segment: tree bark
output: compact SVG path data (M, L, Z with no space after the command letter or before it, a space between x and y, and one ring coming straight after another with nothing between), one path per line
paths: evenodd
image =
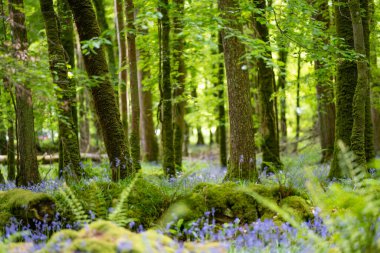
M127 64L127 53L125 33L124 17L123 0L114 0L115 4L116 23L117 37L119 57L119 87L120 93L119 91L120 109L121 117L125 136L129 136L128 125L128 103L127 96L128 98L127 91L127 70L125 67Z
M263 58L272 59L271 50L266 49L263 56L257 60L258 66L258 73L259 91L261 115L260 114L261 127L260 131L262 135L263 141L262 145L263 157L262 168L267 167L271 170L276 170L281 168L282 166L280 159L280 155L278 133L278 125L275 104L275 99L272 98L275 90L274 75L273 68L267 65L267 64ZM256 29L258 35L258 39L262 40L269 47L269 32L266 23L266 4L265 0L255 0L256 7L261 11L254 16L254 26Z
M163 166L164 174L168 177L175 177L176 175L174 157L173 129L172 104L172 94L171 75L170 52L170 30L169 9L169 5L168 0L160 0L158 4L159 4L159 9L162 14L161 25L162 23L161 32L161 36L162 42L160 56L162 60L162 76L161 78L162 82L161 86L162 92L161 97L162 109L161 113L162 125L162 148Z
M136 172L141 169L140 160L140 107L138 85L137 55L136 44L136 29L134 24L135 18L134 19L135 10L133 0L126 0L126 9L127 25L128 33L127 31L128 53L128 61L130 77L131 104L132 108L131 129L130 138L131 154L133 171Z
M128 143L124 133L112 85L108 77L108 68L104 53L102 49L98 49L95 54L84 55L84 60L87 72L90 78L98 77L98 85L90 88L94 99L95 106L102 130L104 141L111 166L112 176L113 181L132 176L133 172L130 162L130 156L127 143ZM90 0L74 1L76 0L68 0L74 16L80 39L82 41L90 40L92 38L100 36L100 30L96 21L95 13Z
M297 78L296 97L296 111L295 109L296 117L296 132L294 148L294 152L298 152L298 142L300 135L300 116L301 112L300 101L300 88L301 68L301 49L299 49L297 61Z
M18 148L19 160L16 182L17 186L26 186L40 182L36 152L33 109L32 92L26 83L15 83L16 104L17 110L16 112L17 124ZM14 48L14 55L18 60L23 61L25 66L27 59L27 47L28 49L27 35L23 0L8 0L12 37L12 44Z
M226 180L239 179L256 180L258 176L256 168L255 143L254 138L254 132L252 116L252 110L250 98L250 84L246 61L241 59L245 56L245 46L239 40L237 36L231 34L231 32L237 32L242 33L242 24L239 22L241 14L238 1L234 0L219 0L219 8L225 23L225 26L222 32L225 64L227 76L229 103L230 129L230 158Z
M351 148L356 156L355 159L357 166L365 167L367 150L366 145L368 145L366 137L366 126L368 120L366 120L367 115L366 110L369 91L369 82L367 58L360 57L357 61L357 72L358 74L356 87L353 100L353 123L351 139ZM363 23L362 21L360 4L359 0L348 0L352 23L355 52L361 55L366 55L366 47Z
M72 102L75 97L75 88L68 76L68 71L66 63L65 52L61 42L60 33L58 25L58 20L54 8L52 0L40 0L40 5L45 24L46 33L48 45L50 70L52 74L54 83L58 85L59 89L56 94L58 99L58 117L59 127L60 143L63 152L59 155L63 156L63 175L68 182L72 179L78 181L82 177L83 171L80 165L80 153L79 144L77 136L77 129L74 120L72 109Z
M227 148L226 125L226 114L225 110L224 91L224 65L223 60L224 59L220 58L218 64L217 81L216 85L218 88L218 93L217 95L219 100L218 105L218 121L217 140L219 144L220 163L222 167L227 167ZM223 51L223 45L222 36L221 32L218 32L218 51L222 58Z
M288 45L285 45L285 43L280 41L279 57L279 61L283 62L282 63L279 68L279 72L277 82L278 89L281 93L280 102L280 124L281 140L286 146L287 140L287 128L286 109L287 105L286 100L286 73L287 67L288 49Z
M13 120L9 120L10 127L9 125L8 130L8 141L7 152L8 150L7 156L8 176L8 180L10 181L14 181L16 177L16 172L15 149L15 145L14 138L15 140L14 133L14 124Z
M342 59L337 64L336 91L336 112L335 135L335 141L333 158L330 171L328 176L330 179L348 177L348 171L343 171L343 168L339 165L340 149L338 142L341 141L345 146L350 147L351 145L351 137L353 122L352 110L353 98L355 92L357 76L357 70L355 62L346 59ZM338 37L343 39L350 50L354 47L352 23L350 16L350 11L344 0L338 0L335 4L335 19L336 33Z
M104 0L92 0L95 8L97 21L99 25L101 33L107 32L109 30L109 26L106 17ZM115 62L115 58L113 49L112 40L111 36L109 34L105 34L104 38L105 38L110 41L111 44L107 45L106 44L106 49L108 60L109 71L113 79L114 76L115 78L116 69Z
M335 132L335 113L334 94L332 81L332 69L321 59L319 59L314 62L314 67L316 78L316 85L318 108L319 130L320 139L322 154L321 163L328 163L332 158L334 150ZM324 24L323 31L328 31L330 24L328 1L315 1L315 6L319 11L314 15L314 19ZM329 44L328 39L323 43Z
M174 85L174 112L173 110L174 118L174 156L176 169L182 170L183 143L184 139L185 118L185 110L186 102L183 96L185 90L186 76L186 68L184 56L184 49L183 20L182 20L184 13L184 0L174 0L174 6L175 10L173 13L173 23L174 27L173 31L174 33L173 40L173 58L175 62L175 73L173 77Z

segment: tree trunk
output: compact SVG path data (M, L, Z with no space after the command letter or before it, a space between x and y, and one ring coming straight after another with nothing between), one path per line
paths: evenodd
M50 69L53 77L53 81L58 85L59 89L56 94L58 99L58 118L59 126L60 144L62 147L63 165L63 174L66 180L73 179L79 181L83 173L80 164L80 155L79 144L77 136L77 129L74 121L72 109L72 102L75 97L75 88L68 76L68 71L66 66L65 52L60 39L60 32L58 26L58 20L54 8L52 0L40 0L41 11L45 22L45 27L48 45Z
M218 100L219 98L218 107L218 127L216 136L218 137L216 139L219 144L220 163L222 167L227 167L227 151L226 128L226 114L225 110L224 91L224 65L223 60L224 59L220 58L218 64L217 81L216 85L218 88ZM222 36L221 32L218 32L218 51L222 58L223 51L223 45Z
M319 131L322 154L321 163L326 163L330 161L333 155L335 136L335 114L334 93L332 81L332 69L321 59L317 59L314 64L314 68L316 77L316 85L318 108L319 127ZM327 0L322 2L315 2L318 12L314 16L315 19L323 24L323 31L328 31L330 24L329 12ZM325 44L330 43L326 39Z
M338 61L337 66L336 89L336 112L335 135L335 141L333 159L328 177L331 179L336 178L342 178L348 176L348 171L343 171L343 168L339 165L340 149L338 142L340 141L347 147L351 147L351 137L353 122L352 110L353 98L355 92L357 76L357 70L355 62L345 59ZM352 23L350 16L350 11L344 0L338 0L335 4L335 16L336 32L338 37L343 39L349 48L354 48Z
M102 49L97 49L95 54L84 55L84 60L87 72L90 78L98 77L98 85L90 88L93 96L96 110L99 119L108 156L110 161L113 181L132 176L133 172L130 162L130 156L127 143L128 143L124 133L112 85L108 77L108 68L104 53ZM76 0L68 0L73 13L75 21L81 41L89 40L92 38L100 36L100 30L96 21L95 13L90 0L74 1Z
M252 117L252 110L250 98L250 87L249 76L247 68L247 63L242 59L245 54L245 46L241 43L237 37L229 33L230 30L235 31L242 32L242 26L239 22L241 15L238 1L234 0L219 0L219 7L225 22L225 27L222 31L225 64L227 76L229 103L230 129L230 159L226 179L241 179L256 180L258 175L256 168L255 146L253 122Z
M135 10L133 0L126 0L126 9L127 25L128 33L127 31L128 53L128 61L130 77L131 104L132 108L131 129L130 138L131 154L133 171L136 172L141 169L140 160L140 107L138 85L137 55L136 44L136 29L134 23L135 19L134 16Z
M298 152L298 143L300 135L300 116L301 112L300 101L300 88L301 68L301 50L299 49L297 61L297 78L296 97L296 132L294 148L294 152Z
M162 14L161 24L162 26L160 31L162 43L160 52L160 56L162 60L162 66L160 66L162 70L161 85L162 92L161 97L162 109L161 113L162 125L162 148L163 166L164 174L168 177L175 177L176 175L174 160L173 126L172 107L172 89L170 77L171 76L170 53L170 30L169 9L169 5L168 0L160 0L158 4L159 4L159 9Z
M158 162L158 155L159 151L158 144L155 132L153 117L153 112L152 93L149 87L146 87L145 84L148 80L147 80L150 74L148 69L141 69L139 75L140 79L139 83L140 83L139 91L141 94L141 125L143 143L144 159L150 162ZM145 51L141 50L141 56L145 57L149 57Z
M116 23L117 37L119 57L119 88L120 92L119 93L120 107L121 117L125 136L129 136L128 129L128 116L127 83L127 70L125 67L127 64L127 53L125 33L124 17L123 0L114 0L115 4Z
M16 169L15 152L15 145L14 138L15 140L14 133L14 124L13 120L9 120L8 135L8 141L7 152L8 150L7 156L8 176L8 180L10 181L14 181L16 177L16 172L15 167Z
M92 0L95 8L97 21L99 25L101 33L108 32L109 28L109 26L106 17L104 0ZM112 38L109 33L105 34L104 33L104 38L106 38L111 44L106 45L106 48L108 60L109 71L113 79L114 76L115 78L116 68L115 63L115 59L112 42Z
M356 156L355 159L357 165L365 167L366 161L366 152L367 150L366 145L368 145L366 137L367 117L366 109L369 92L369 79L368 72L369 74L367 59L363 57L357 60L357 71L358 75L357 79L357 83L353 100L353 123L351 139L351 148ZM355 52L361 55L366 55L366 47L364 29L361 15L360 0L348 0L352 23Z
M278 89L281 93L280 100L280 124L281 140L286 146L287 140L287 129L286 108L286 78L288 51L288 45L284 45L285 43L280 41L279 57L279 61L283 63L280 65L277 83Z
M184 134L185 122L184 118L185 114L185 108L186 102L183 96L185 90L186 74L186 69L184 55L184 46L183 23L182 19L184 15L184 0L174 0L174 6L175 10L173 13L174 36L173 47L173 58L175 62L175 73L173 78L174 84L174 102L175 100L174 109L174 156L176 169L182 170L182 158L183 148Z
M19 186L26 186L30 184L34 184L40 182L36 152L33 109L32 96L32 91L28 88L27 84L15 83L17 112L16 110L18 144L19 162L16 183ZM27 57L27 50L28 46L25 19L23 0L8 0L12 37L12 42L14 49L14 54L17 59L24 62L26 65Z
M201 146L205 145L204 136L203 138L202 128L200 127L198 127L196 128L197 132L197 143L195 143L199 146Z
M267 167L271 170L281 169L282 165L280 159L277 118L275 104L275 99L272 98L275 90L274 75L273 68L268 65L263 58L272 59L271 50L265 50L264 55L257 60L258 66L258 73L259 91L261 115L260 114L261 128L261 132L263 141L262 145L263 157L262 168ZM253 2L255 2L257 7L260 11L260 13L256 13L254 20L254 26L258 35L258 39L262 40L264 43L270 45L268 28L264 20L266 20L266 4L265 0L258 0Z

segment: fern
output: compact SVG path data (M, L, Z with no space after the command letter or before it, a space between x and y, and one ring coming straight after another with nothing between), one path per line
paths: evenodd
M93 184L89 185L89 191L90 191L88 203L89 203L89 211L90 209L92 213L93 211L94 216L92 219L96 218L105 219L107 216L107 206L104 195L101 190L98 186L97 184Z
M124 226L132 221L133 221L133 219L128 217L127 213L128 209L127 201L132 189L134 186L137 180L140 176L140 173L137 173L131 182L121 193L117 204L114 209L112 213L109 214L108 219L108 220L113 222L120 226Z
M66 203L69 207L71 212L74 216L76 222L83 224L89 223L90 220L88 215L85 211L82 204L81 203L72 191L70 187L65 184L64 184L63 188L60 189L60 193Z

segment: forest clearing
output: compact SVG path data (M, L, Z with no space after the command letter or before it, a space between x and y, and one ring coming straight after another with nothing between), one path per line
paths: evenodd
M380 53L380 0L214 0L0 0L0 253L75 253L170 252L199 253L282 252L380 252Z

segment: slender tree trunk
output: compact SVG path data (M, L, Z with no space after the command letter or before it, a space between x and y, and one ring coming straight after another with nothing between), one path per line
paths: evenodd
M223 59L220 57L218 65L217 80L216 86L218 87L218 100L219 98L218 107L218 127L216 136L217 141L219 144L220 163L222 167L227 167L227 149L226 126L226 114L225 110L224 91L224 66ZM223 46L222 36L221 32L218 32L218 50L220 55L224 53Z
M119 94L121 117L125 136L129 136L128 127L128 116L127 83L127 69L123 67L127 66L127 51L126 44L124 19L123 4L123 0L114 0L115 4L116 21L117 39L118 43L119 61L119 90L120 90Z
M174 102L175 100L174 109L174 151L175 163L176 169L181 170L182 166L182 158L183 148L184 134L185 122L184 118L185 114L185 108L186 102L183 96L185 90L186 76L186 69L184 55L184 45L183 26L184 4L184 0L174 0L175 11L173 13L174 36L173 47L173 57L175 62L174 87Z
M6 111L4 107L0 107L0 154L3 155L7 154L8 153L7 148L7 138L6 140L7 134L7 129L5 126L3 119L2 114ZM5 181L0 169L0 184L4 183ZM2 95L3 91L2 92L2 87L0 87L0 95Z
M280 72L278 76L277 85L278 85L278 89L281 93L280 102L280 123L281 139L284 144L288 143L287 142L287 129L286 108L286 75L287 64L288 52L288 45L283 45L286 43L280 42L279 59L279 60L284 64L280 65Z
M153 118L153 108L152 93L149 87L146 87L145 84L148 80L147 80L150 75L149 71L146 66L145 69L140 70L139 76L140 82L139 92L141 93L141 98L140 102L141 106L141 127L143 139L143 147L144 159L150 162L158 162L158 153L159 151L157 139L155 134L155 130ZM141 54L144 58L148 56L145 51L141 50Z
M109 26L106 17L105 5L104 0L92 0L95 8L96 13L96 17L101 31L101 33L107 32L109 30ZM115 77L116 72L115 59L112 42L112 39L108 32L104 37L108 40L109 40L111 44L107 45L106 46L106 50L108 59L108 63L109 71L112 77Z
M249 76L247 68L247 63L242 59L245 54L245 47L236 36L231 35L229 31L233 31L242 32L242 26L239 22L241 14L238 1L234 0L219 0L219 8L225 21L225 27L222 31L225 64L227 76L229 103L230 129L230 160L226 179L241 179L256 180L258 175L256 168L255 146L253 122L252 117L252 110L250 98L250 87Z
M16 105L17 109L16 114L17 121L18 151L19 163L16 184L20 186L26 186L30 184L34 184L40 182L36 152L33 109L32 95L32 91L28 88L27 84L15 83ZM24 62L25 66L27 59L27 50L28 46L25 19L23 0L8 0L12 37L12 43L14 47L14 54L17 59Z
M104 53L102 49L98 49L95 54L84 55L84 60L87 72L90 78L96 77L100 78L98 85L90 88L94 99L95 106L102 130L104 141L111 166L112 176L112 180L114 181L131 176L133 172L130 162L130 156L127 143L127 139L125 136L120 118L119 110L116 101L112 85L108 77L108 68ZM90 0L74 1L76 0L68 0L77 26L79 36L81 41L89 40L92 38L100 36L100 30L96 21L95 13Z
M294 152L298 152L298 143L300 135L300 116L301 112L300 101L300 88L301 68L301 50L299 49L297 61L297 79L296 98L296 134L295 139Z
M366 162L366 150L367 152L366 143L366 127L367 121L366 119L367 115L366 111L369 89L368 63L366 58L357 59L357 68L358 74L357 83L353 100L353 123L351 139L351 148L356 156L356 163L360 166L365 166ZM366 55L366 51L364 29L361 15L360 0L348 0L352 23L353 29L354 44L356 53L363 55Z
M80 164L80 155L79 144L77 136L77 129L74 121L72 109L72 104L71 104L75 97L75 88L68 76L68 71L66 66L65 52L60 39L60 32L58 26L58 20L54 8L52 0L40 0L41 11L45 22L45 28L47 37L49 56L50 69L53 77L53 81L58 85L59 89L57 92L58 102L58 118L59 126L60 144L62 147L63 165L63 174L66 180L74 179L79 181L83 173Z
M128 49L128 61L130 77L131 102L132 110L131 130L130 137L131 154L133 170L135 172L141 169L140 160L140 107L138 85L137 55L136 44L136 29L134 23L135 19L134 16L135 10L133 0L126 0L126 7L127 27L128 31L127 35Z
M321 163L325 163L330 161L333 155L335 136L335 113L334 94L332 81L332 69L321 59L317 59L314 64L314 68L316 77L316 85L318 108L319 127L319 131L322 154ZM330 26L328 1L316 1L315 6L318 10L313 17L324 25L323 30L327 32ZM324 43L329 44L328 39Z
M168 0L159 0L159 9L162 14L161 22L162 26L160 31L162 40L161 51L162 66L161 89L162 89L161 96L162 109L161 113L162 125L162 147L163 167L164 173L168 178L176 176L174 156L173 130L172 103L172 87L170 77L171 73L170 56L170 28L169 9L169 5Z
M15 144L14 139L15 141L14 132L14 124L13 120L9 120L8 135L8 141L7 152L8 150L7 156L8 176L8 180L10 181L14 181L16 177L16 172L15 167L16 169L15 152Z
M261 114L260 118L261 124L261 132L263 139L262 147L263 157L262 167L269 167L270 170L276 169L280 169L282 166L280 159L280 155L278 133L277 115L275 105L275 100L272 98L275 91L274 75L273 68L267 65L262 56L258 60L258 70L259 92L261 106ZM270 44L269 37L269 33L267 25L263 21L266 17L266 4L265 0L255 0L256 7L261 11L254 16L254 26L258 34L258 38L266 44ZM271 59L272 57L270 49L264 52L266 58Z
M203 138L202 128L200 127L198 127L196 128L197 132L197 143L195 143L199 146L201 146L205 145L204 136Z
M340 140L345 146L350 147L351 145L351 136L353 123L352 108L354 94L355 92L357 76L357 70L355 62L346 59L344 60L340 60L337 64L336 91L336 112L335 135L334 155L329 174L329 179L338 178L342 178L348 176L348 171L343 171L343 168L339 165L340 149L339 144ZM344 0L338 0L335 4L335 19L336 33L338 37L343 39L349 48L354 48L353 36L353 32L349 9Z

